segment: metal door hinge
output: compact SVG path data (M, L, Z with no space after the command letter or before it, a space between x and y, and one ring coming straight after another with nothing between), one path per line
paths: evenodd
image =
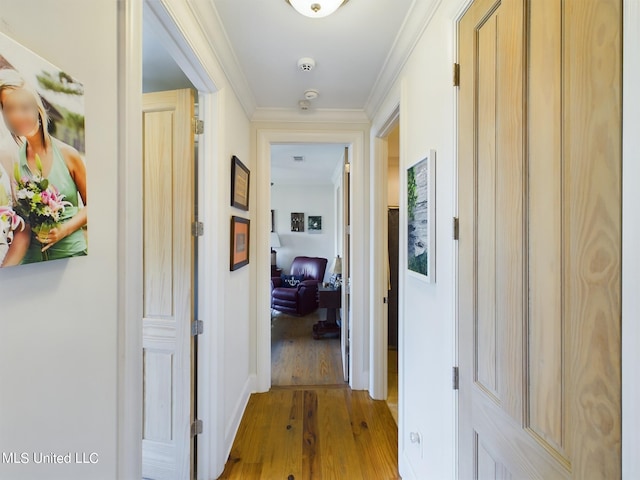
M194 132L197 136L204 133L204 121L194 117L193 122Z
M453 66L453 86L458 87L460 86L460 66L458 63L454 63Z
M191 327L191 335L194 336L201 335L203 332L203 321L199 320L196 320L192 322Z
M202 420L196 419L191 425L191 436L193 437L199 434L203 434L203 424Z
M204 233L204 226L202 222L193 222L192 225L192 235L197 237L198 236L202 236Z
M454 365L452 375L452 381L454 391L459 389L459 369L456 365L455 367Z
M348 174L350 173L350 168L351 164L349 163L345 163L344 168L344 172Z
M454 217L453 220L453 239L455 240L459 240L459 219L458 217Z

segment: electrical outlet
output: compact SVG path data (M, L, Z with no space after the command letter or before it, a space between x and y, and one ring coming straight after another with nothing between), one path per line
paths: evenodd
M423 459L423 447L422 436L420 432L410 432L409 437L410 442L419 448L420 454L420 458Z

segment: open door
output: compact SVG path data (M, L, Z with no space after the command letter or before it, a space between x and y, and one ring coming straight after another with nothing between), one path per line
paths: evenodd
M351 318L350 303L350 284L351 280L350 255L351 224L350 217L350 176L349 147L345 147L344 159L343 182L343 220L344 224L343 233L343 267L342 276L343 280L342 295L341 349L344 381L348 383L349 379L350 320Z
M621 292L621 0L475 0L460 22L459 170L459 352L460 364L459 421L459 478L613 479L621 477Z
M194 96L192 89L143 94L144 230L143 261L144 288L143 319L143 478L154 480L189 480L193 473L195 441L191 433L191 426L194 419L194 342L191 332L194 308L194 240L190 229L194 220L194 134L193 130Z

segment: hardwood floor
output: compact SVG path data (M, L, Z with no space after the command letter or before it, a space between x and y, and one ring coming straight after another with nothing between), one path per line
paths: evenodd
M272 386L309 385L344 385L342 363L339 338L324 338L317 340L312 339L312 325L325 316L324 308L304 317L295 317L280 313L275 314L272 319Z
M397 349L388 348L388 393L386 402L396 423L398 423L398 353Z
M281 479L296 480L319 479L373 479L378 480L399 479L397 468L397 427L385 402L371 400L366 391L353 391L347 386L328 388L273 388L270 392L251 396L230 455L221 479L264 480Z
M397 426L386 402L372 400L367 391L353 391L343 382L340 352L340 340L329 338L314 341L311 335L312 325L325 313L321 312L301 318L278 314L272 319L272 388L268 393L252 394L245 411L228 460L220 479L255 480L309 480L313 479L366 480L386 480L399 479Z

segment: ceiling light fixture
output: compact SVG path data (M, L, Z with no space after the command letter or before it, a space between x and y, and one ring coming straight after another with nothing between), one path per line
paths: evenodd
M345 4L349 0L285 0L298 12L303 15L312 18L320 18L328 16L335 12L339 7Z
M319 94L318 90L314 89L309 89L304 92L304 96L306 100L313 100L317 98L318 98Z

